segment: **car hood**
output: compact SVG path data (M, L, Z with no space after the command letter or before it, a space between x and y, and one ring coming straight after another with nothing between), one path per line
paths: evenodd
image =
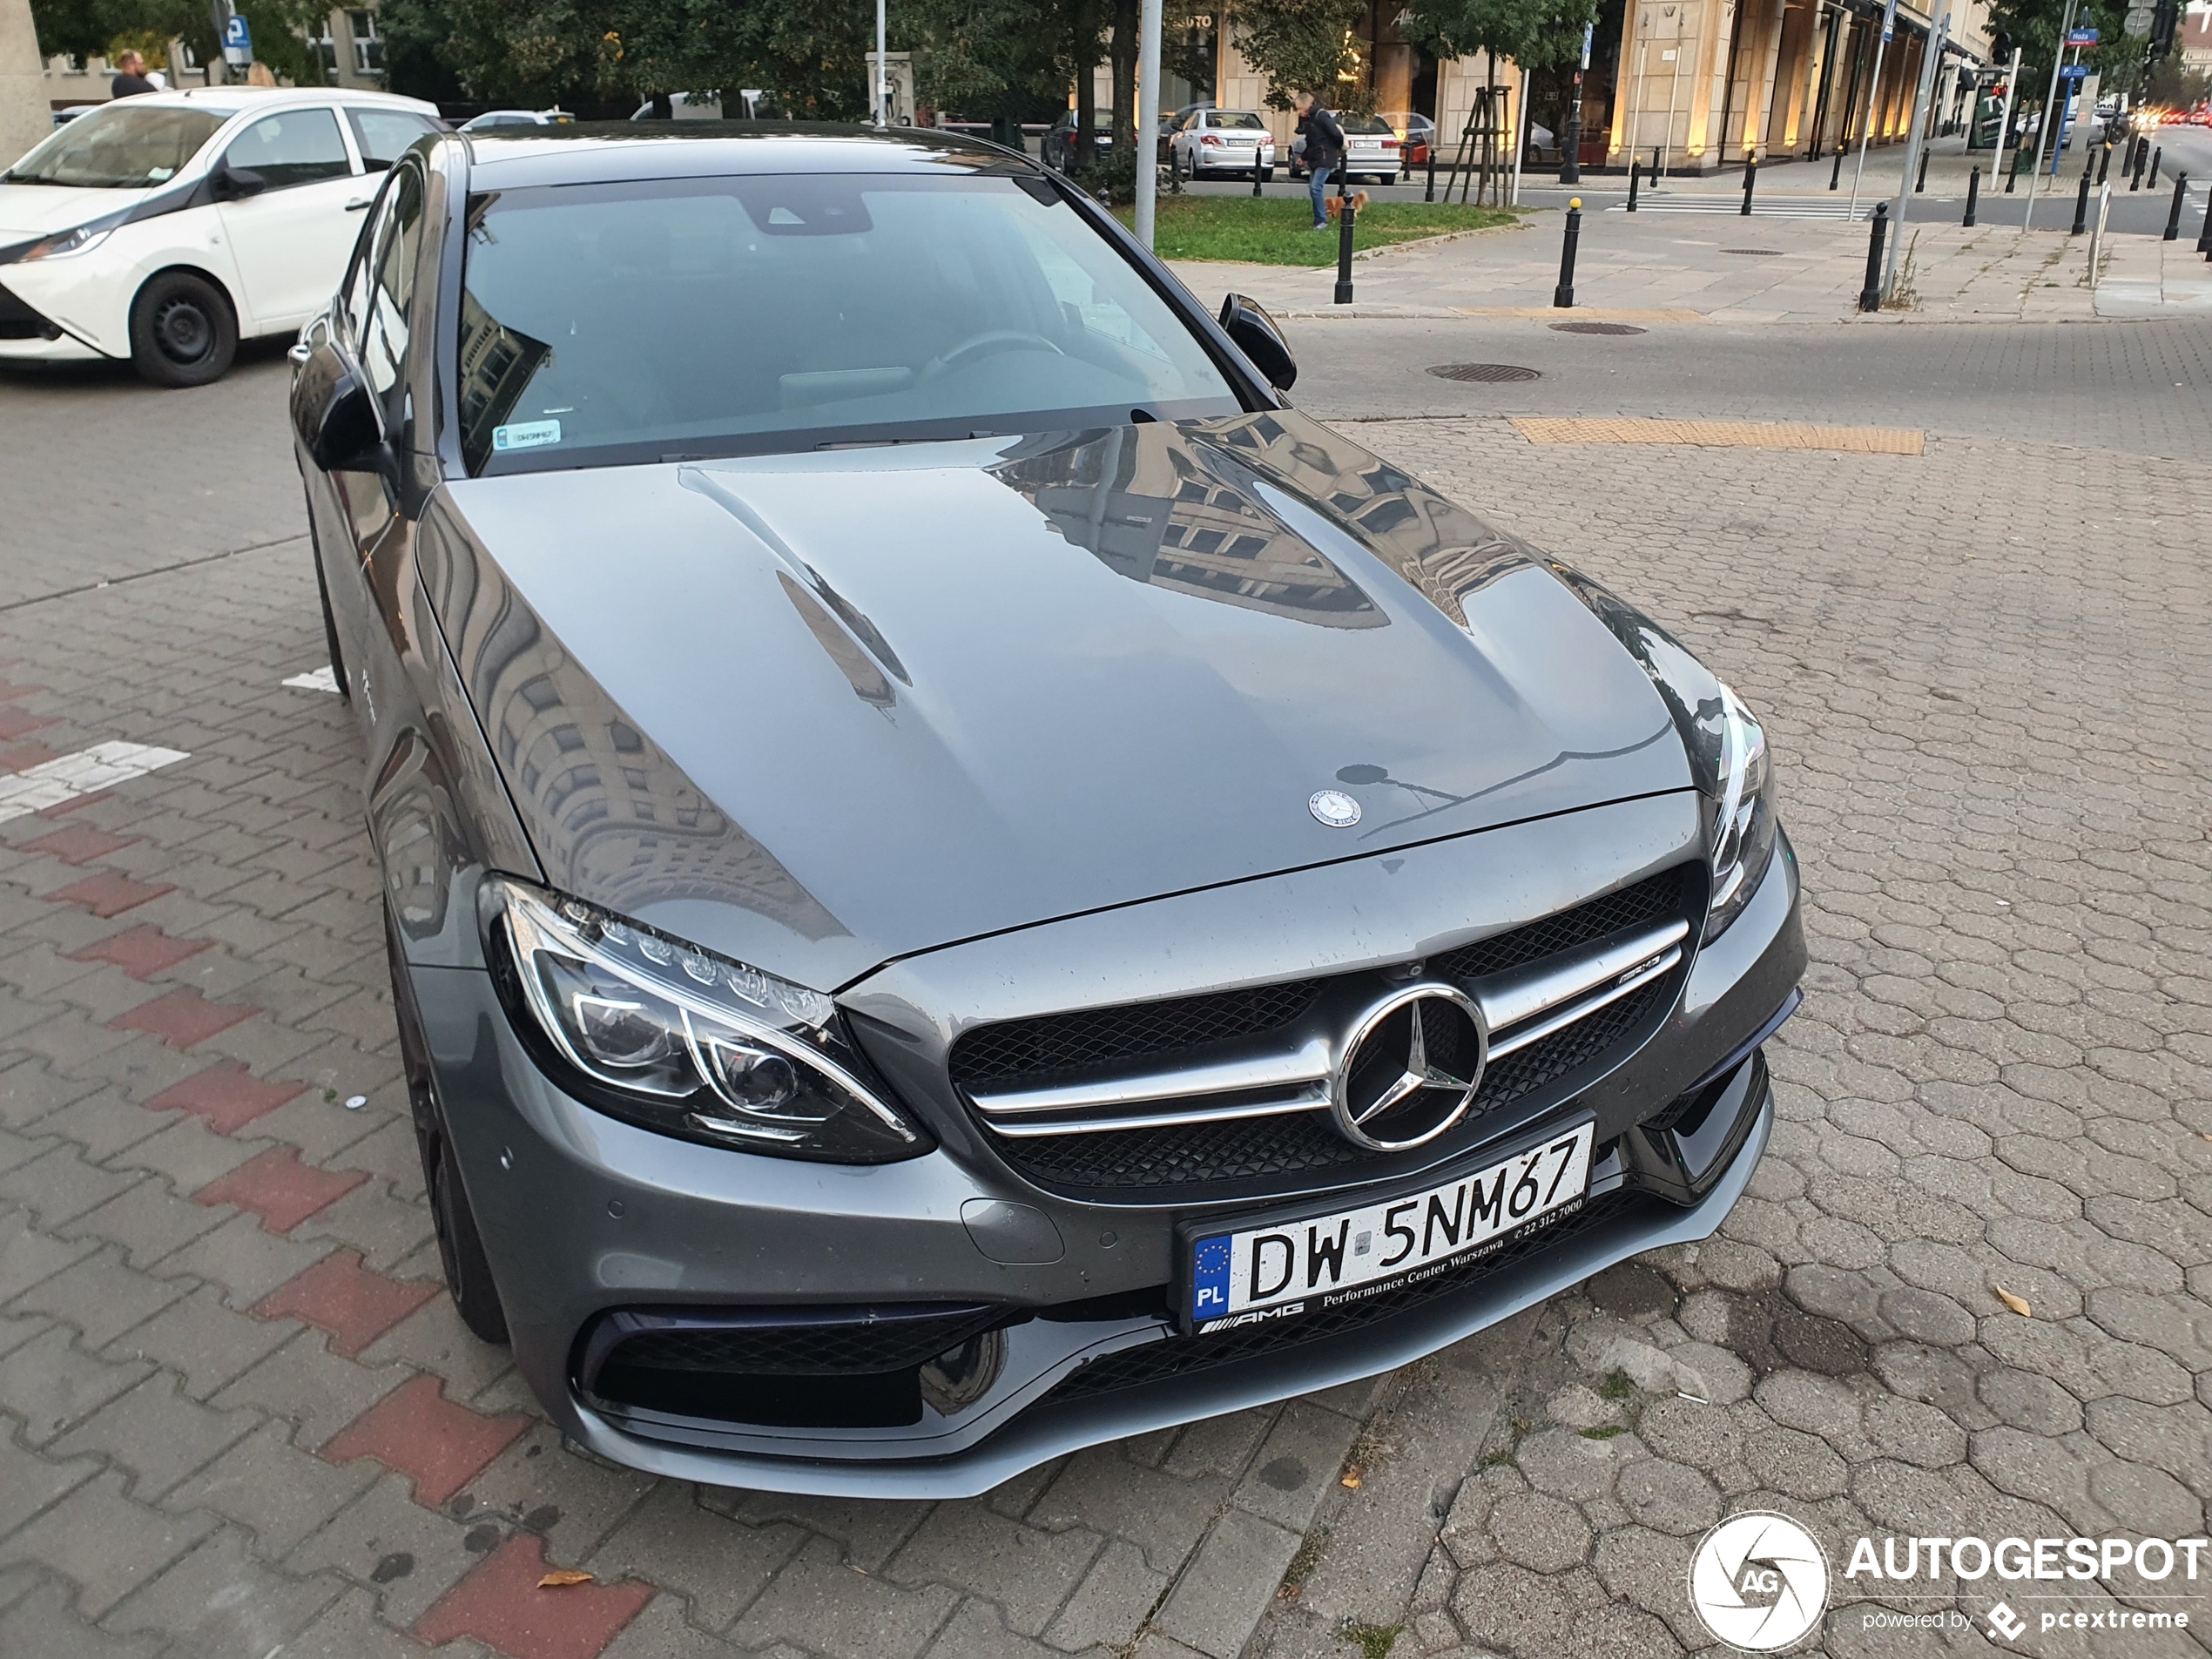
M1288 411L1069 434L487 478L448 485L422 529L422 572L529 838L553 885L803 983L833 989L891 958L1008 928L1690 785L1687 759L1666 707L1642 669L1541 559L1359 447ZM1359 822L1332 828L1308 805L1323 790L1356 800Z
M152 193L152 188L109 189L0 183L0 247L76 227L79 225L131 208Z

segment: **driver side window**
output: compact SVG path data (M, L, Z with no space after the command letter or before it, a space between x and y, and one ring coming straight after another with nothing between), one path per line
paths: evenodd
M421 176L416 167L401 166L387 189L371 260L363 260L368 311L356 337L358 362L371 394L378 400L386 435L402 450L408 446L404 383L406 354L409 338L409 311L415 284L416 257L420 248L423 204Z

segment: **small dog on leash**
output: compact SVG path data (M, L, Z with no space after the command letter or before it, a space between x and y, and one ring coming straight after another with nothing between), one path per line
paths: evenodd
M1352 194L1349 200L1355 215L1367 207L1370 199L1368 192L1363 189ZM1326 213L1331 219L1339 218L1343 199L1332 195L1325 198Z

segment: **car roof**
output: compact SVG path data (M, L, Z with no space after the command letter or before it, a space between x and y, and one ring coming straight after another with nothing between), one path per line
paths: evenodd
M745 174L813 173L935 173L983 171L1042 173L1038 163L995 145L935 130L898 128L879 132L854 125L691 120L679 124L591 123L567 126L496 128L453 135L469 152L472 188L524 188L536 185Z
M195 107L204 105L225 106L225 113L242 112L249 107L278 107L295 104L335 103L393 108L437 117L437 105L421 100L376 91L327 87L260 87L245 84L226 84L219 86L185 88L133 96L133 103L148 106Z

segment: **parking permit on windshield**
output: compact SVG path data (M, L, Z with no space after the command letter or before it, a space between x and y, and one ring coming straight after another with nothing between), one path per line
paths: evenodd
M559 443L562 435L561 423L557 419L499 426L493 430L493 449L496 452L530 448Z

